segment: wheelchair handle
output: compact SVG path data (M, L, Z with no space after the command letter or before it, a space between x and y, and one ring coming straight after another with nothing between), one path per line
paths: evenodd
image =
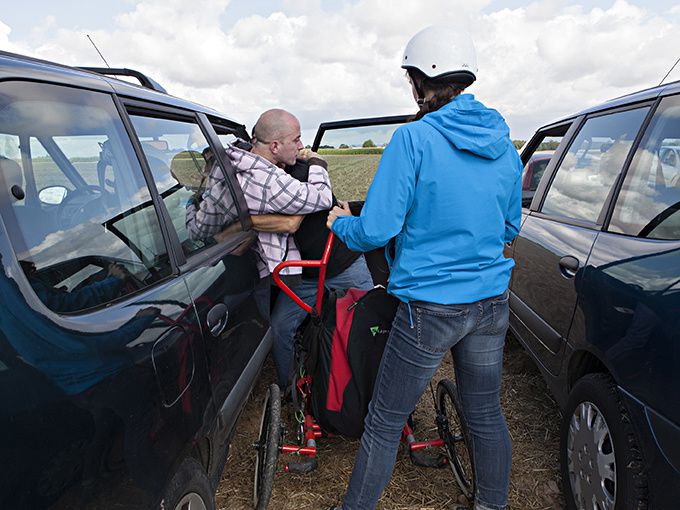
M335 236L335 234L331 231L328 236L321 260L292 260L279 263L273 271L273 279L277 286L300 307L309 314L315 311L319 316L321 313L324 287L327 267ZM281 280L280 271L288 267L319 268L319 280L317 290L317 295L315 307L313 308L307 304L298 296Z

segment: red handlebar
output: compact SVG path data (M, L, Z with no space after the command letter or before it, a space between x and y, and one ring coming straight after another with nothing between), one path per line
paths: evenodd
M315 309L317 314L321 314L324 286L327 266L335 236L332 230L328 237L321 260L297 260L285 261L278 264L273 272L273 277L274 281L281 289L286 294L299 306L308 313L312 313L313 309L308 305L289 288L281 279L279 275L280 271L287 267L319 267L319 281L317 291L317 296Z

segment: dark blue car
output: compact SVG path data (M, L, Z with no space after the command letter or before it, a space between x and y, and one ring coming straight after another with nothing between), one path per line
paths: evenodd
M166 95L147 79L145 88L85 71L0 52L0 509L75 508L212 509L237 418L271 346L267 303L257 299L261 290L252 243L256 238L240 187L220 148L227 141L247 136L244 126L226 119L215 111ZM218 239L191 240L185 227L186 202L205 188L205 153L218 155L240 214Z
M615 99L539 129L521 153L525 165L543 142L560 142L527 209L523 210L521 234L507 250L516 262L511 282L511 330L536 361L563 411L560 448L563 489L569 509L680 509L680 186L676 168L666 163L669 147L680 147L680 82Z

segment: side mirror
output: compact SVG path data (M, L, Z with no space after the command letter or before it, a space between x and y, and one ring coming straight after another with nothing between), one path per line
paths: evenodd
M39 192L38 196L40 201L48 205L60 205L66 196L68 192L67 188L63 186L56 185L44 188Z

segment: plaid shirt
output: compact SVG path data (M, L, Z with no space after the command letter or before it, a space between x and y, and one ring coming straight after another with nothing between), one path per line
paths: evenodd
M238 181L243 191L250 214L257 215L274 213L285 214L306 214L321 210L330 209L332 205L332 194L325 161L315 158L310 159L309 175L307 183L299 181L265 159L229 144L225 150L236 172ZM210 172L200 205L193 201L187 205L186 220L186 227L192 239L201 239L209 237L219 232L228 224L237 220L238 214L236 206L220 166L215 163ZM280 262L286 260L298 260L302 257L291 235L284 233L258 232L258 250L261 260L257 262L261 278L269 275ZM281 274L301 274L301 268L286 268Z

